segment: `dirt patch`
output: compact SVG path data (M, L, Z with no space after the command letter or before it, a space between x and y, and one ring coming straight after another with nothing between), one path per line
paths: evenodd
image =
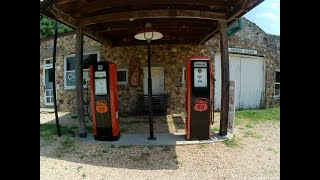
M64 135L60 138L55 137L50 141L46 141L40 140L40 179L162 179L261 179L280 179L280 124L268 121L257 124L252 124L248 128L246 124L235 126L235 140L239 144L229 147L221 142L213 144L197 145L169 146L154 146L150 147L142 146L114 146L98 144L83 144L72 141L68 135ZM180 131L184 132L184 116L174 115L169 115L165 117L155 117L155 132L175 132ZM127 128L126 133L149 132L148 117L127 117L121 119L121 128ZM65 118L60 123L69 126L77 126L76 119L71 118L72 115L58 113ZM41 114L41 123L54 123L54 114ZM219 114L215 112L215 123L213 127L219 128ZM66 122L69 120L73 122Z

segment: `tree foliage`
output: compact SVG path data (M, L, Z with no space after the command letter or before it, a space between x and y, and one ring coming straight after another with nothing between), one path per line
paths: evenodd
M40 15L40 38L49 37L47 36L52 36L54 35L55 27L54 29L55 20L52 19L45 16ZM58 24L58 32L61 33L73 31L71 30L73 29L63 24L59 23Z

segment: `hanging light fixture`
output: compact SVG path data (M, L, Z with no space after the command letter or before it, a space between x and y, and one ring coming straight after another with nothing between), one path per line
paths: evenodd
M146 23L145 28L137 33L134 37L136 39L140 40L144 40L148 42L149 43L151 43L151 40L157 40L162 38L163 36L164 35L155 29L151 28L152 25L150 23Z
M156 30L151 28L151 23L146 23L145 28L137 33L134 37L134 38L139 40L143 40L147 42L148 54L148 96L149 114L149 121L150 133L150 137L147 138L150 140L156 140L156 137L154 137L153 126L153 120L152 101L152 82L151 71L150 52L150 45L152 40L157 40L162 38L163 36L163 34Z

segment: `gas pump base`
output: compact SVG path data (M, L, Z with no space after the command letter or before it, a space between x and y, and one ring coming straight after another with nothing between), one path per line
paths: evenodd
M103 137L99 136L94 136L94 139L98 141L118 141L120 136L110 136L112 137L108 136Z
M96 128L97 132L97 135L94 135L94 139L100 141L117 141L119 139L120 135L120 133L116 136L112 136L112 129L110 128L111 129L103 128Z
M209 137L193 137L187 138L186 136L186 140L190 141L199 140L208 140L211 138Z

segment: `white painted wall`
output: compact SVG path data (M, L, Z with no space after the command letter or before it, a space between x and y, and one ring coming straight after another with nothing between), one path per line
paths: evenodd
M236 80L236 109L250 109L262 107L264 102L265 78L265 62L264 58L260 57L242 55L230 54L229 55L230 80ZM214 107L215 110L220 111L221 97L221 55L216 53L215 58L215 84Z

